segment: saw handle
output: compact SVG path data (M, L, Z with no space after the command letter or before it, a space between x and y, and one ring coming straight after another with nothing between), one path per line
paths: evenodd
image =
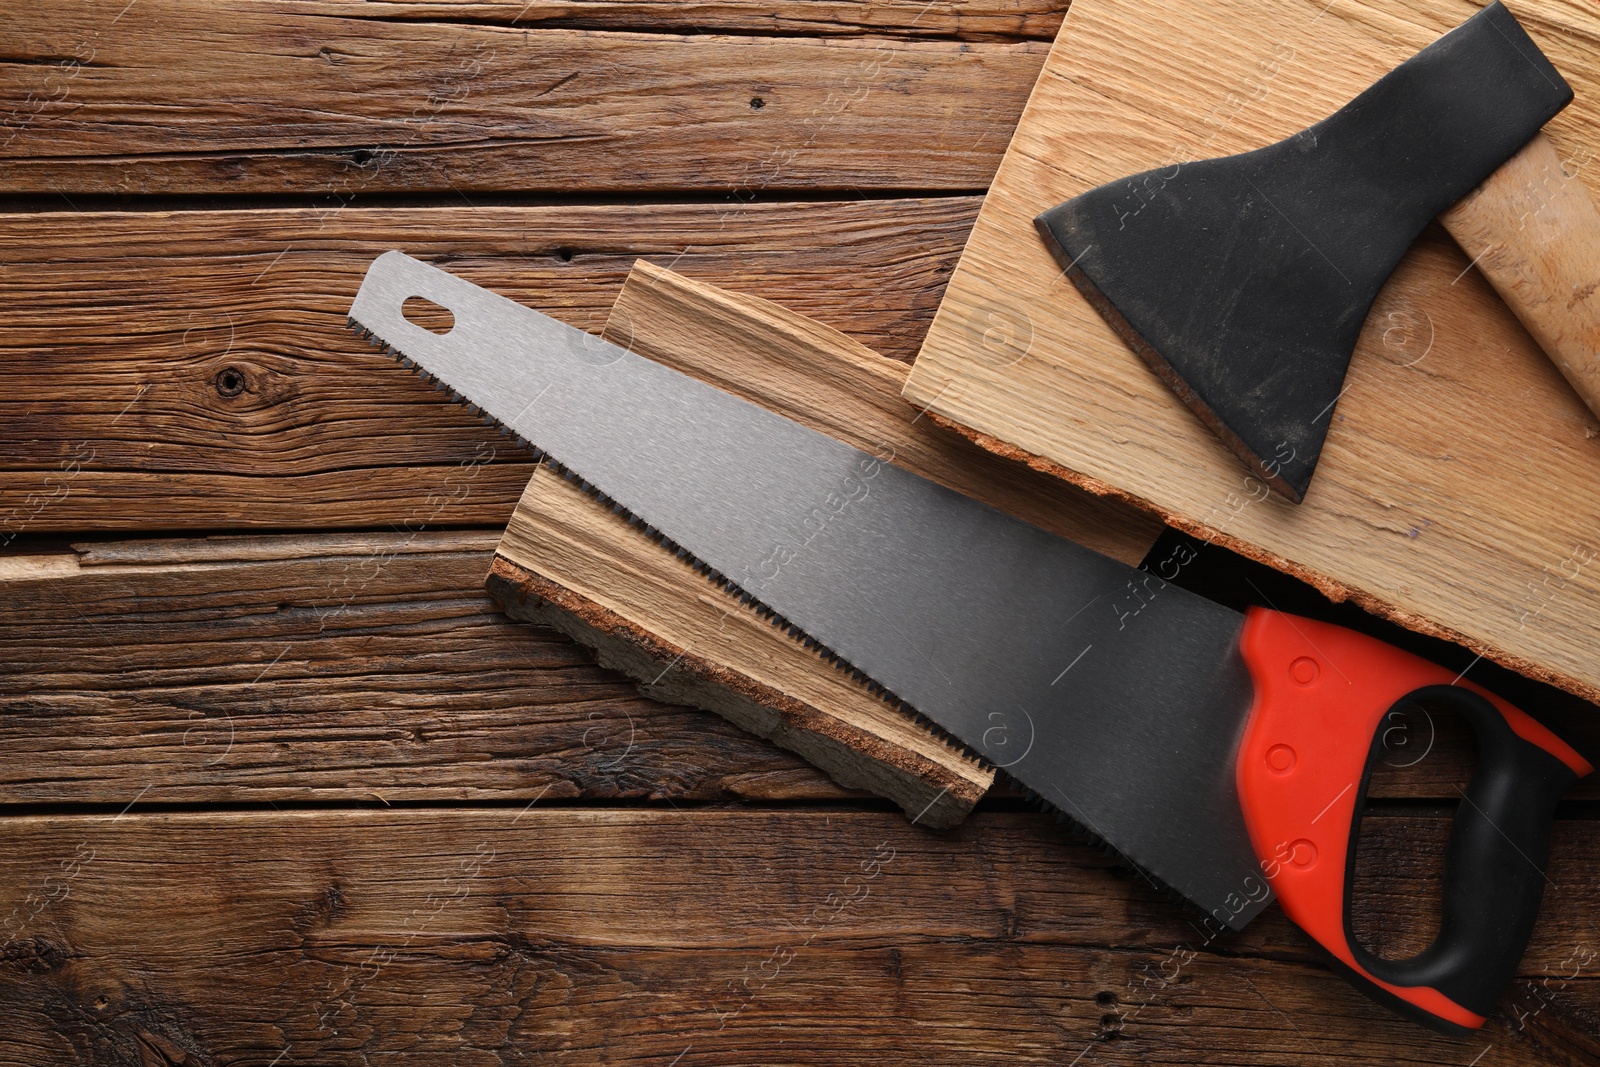
M1308 934L1359 989L1390 1007L1442 1031L1460 1033L1480 1027L1519 964L1533 927L1544 888L1550 824L1556 803L1572 784L1593 769L1589 761L1531 716L1444 668L1352 630L1255 608L1247 619L1240 645L1257 692L1240 751L1237 774L1246 823L1261 865L1287 915ZM1411 706L1459 711L1473 724L1478 746L1478 765L1455 815L1446 852L1442 913L1438 936L1426 950L1405 961L1376 958L1355 942L1349 922L1353 864L1370 771L1383 750L1383 727L1392 712Z

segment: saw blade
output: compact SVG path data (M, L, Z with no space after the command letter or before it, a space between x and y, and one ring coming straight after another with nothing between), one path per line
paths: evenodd
M1244 825L1235 783L1234 760L1253 694L1238 648L1242 615L896 467L892 455L865 452L406 256L390 251L372 264L350 311L352 325L556 462L609 502L629 512L717 580L970 747L1144 870L1231 928L1241 928L1272 899ZM455 325L442 336L408 320L402 306L415 296L449 309Z

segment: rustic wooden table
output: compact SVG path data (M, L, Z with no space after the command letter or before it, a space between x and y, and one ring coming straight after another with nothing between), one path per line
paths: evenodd
M934 834L707 714L648 702L560 637L504 619L482 591L490 551L530 468L520 455L344 331L343 315L367 260L402 247L594 330L636 257L782 302L904 359L915 351L1062 14L1060 0L510 0L506 3L322 0L135 0L96 5L11 2L0 38L0 542L0 923L0 1064L103 1064L922 1063L1511 1064L1595 1062L1600 1053L1600 790L1586 785L1560 810L1545 910L1521 976L1481 1035L1438 1038L1373 1006L1329 972L1276 911L1237 936L1211 939L1179 908L1017 799L988 800L960 830ZM1391 955L1425 944L1448 817L1470 764L1448 731L1408 773L1380 780L1359 877L1361 936Z

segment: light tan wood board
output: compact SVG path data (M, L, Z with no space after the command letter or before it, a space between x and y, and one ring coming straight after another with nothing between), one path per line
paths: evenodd
M1277 566L1412 628L1456 640L1497 661L1595 700L1600 694L1595 619L1600 616L1600 445L1593 416L1462 253L1438 227L1430 228L1379 296L1362 337L1307 502L1297 507L1268 494L1132 354L1064 277L1032 227L1035 214L1096 185L1173 161L1220 156L1271 143L1331 113L1372 81L1478 8L1462 0L1356 2L1350 0L1222 0L1164 5L1143 0L1078 0L1064 23L906 387L906 398L986 446L1086 487L1145 506L1175 525ZM1600 13L1585 3L1524 0L1512 10L1574 86L1579 98L1546 131L1564 159L1595 192L1600 177Z
M818 657L548 468L539 470L528 486L499 546L490 579L490 592L516 617L557 627L594 650L602 662L641 680L644 693L703 707L804 756L843 784L887 796L924 824L944 827L959 821L993 781L993 770L953 750L937 735ZM1160 524L1119 502L1099 498L978 449L961 439L931 427L900 401L906 366L878 355L834 330L762 299L727 292L642 262L632 271L605 327L608 339L861 447L894 454L896 463L1130 562L1144 556Z
M1541 132L1475 190L1440 216L1440 221L1571 384L1593 414L1600 415L1600 213L1583 180L1580 168L1567 167L1553 143Z

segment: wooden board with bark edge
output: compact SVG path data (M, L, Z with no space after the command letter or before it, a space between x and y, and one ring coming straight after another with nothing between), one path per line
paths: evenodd
M938 827L958 823L993 782L993 770L948 746L938 735L837 670L547 467L532 478L497 549L489 589L511 616L557 628L594 650L600 662L638 679L647 694L708 709L805 757L845 786L870 790L894 801L920 823ZM896 463L1122 559L1137 562L1154 541L1160 526L1132 509L1029 471L925 424L899 397L906 368L821 324L762 299L727 292L641 261L630 275L606 325L606 338L880 455L892 454Z
M1101 183L1181 160L1219 156L1271 143L1332 112L1390 68L1477 10L1465 1L1235 0L1167 5L1140 0L1079 0L1068 14L907 384L905 397L984 446L1085 487L1150 509L1171 524L1298 575L1336 599L1348 599L1411 628L1459 642L1493 660L1592 700L1600 697L1600 656L1594 655L1594 624L1600 605L1600 448L1593 416L1448 237L1433 226L1397 269L1368 318L1307 500L1298 508L1266 492L1124 345L1061 273L1031 225L1035 214ZM1600 19L1592 9L1555 0L1514 0L1511 8L1577 91L1577 100L1547 128L1566 165L1600 194Z

